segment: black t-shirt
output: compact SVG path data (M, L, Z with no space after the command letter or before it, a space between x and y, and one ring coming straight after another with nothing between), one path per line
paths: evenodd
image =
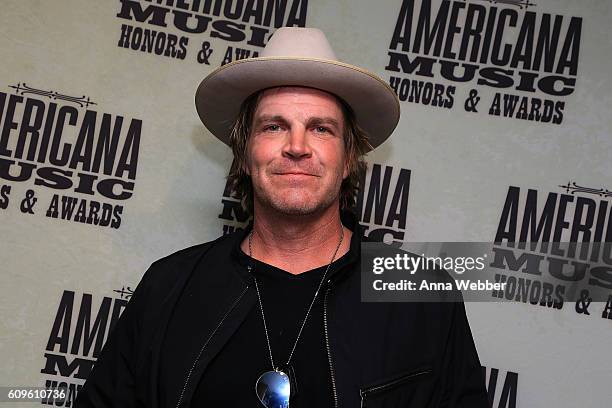
M258 302L221 351L211 362L196 389L192 402L195 407L229 406L234 407L262 407L255 393L255 384L260 375L272 369L260 308ZM309 305L320 282L326 266L295 275L269 265L255 261L252 273L256 276L262 300L274 362L277 366L286 363ZM329 366L325 341L323 317L323 294L321 290L312 308L291 360L297 383L298 393L291 403L291 408L305 407L328 407L333 405L333 399ZM331 267L337 266L338 260Z
M263 373L272 369L259 303L256 301L238 328L216 356L211 360L195 388L190 405L196 407L262 407L255 393L256 381ZM275 365L280 366L286 363L307 310L324 273L327 265L295 275L275 267L250 259L237 245L233 255L240 268L252 263L260 291ZM322 407L333 407L333 395L323 320L324 286L316 298L290 363L295 375L298 391L291 401L291 408ZM177 304L163 343L163 349L172 350L185 347L195 352L201 347L201 339L207 335L189 319L201 306L198 296L201 275L194 275ZM187 373L193 364L192 360L176 361L171 352L163 353L160 362L160 380L163 385L158 391L162 405L174 405L183 386ZM340 268L349 260L348 252L331 265L328 275ZM213 270L220 265L210 265ZM256 291L253 284L249 290Z

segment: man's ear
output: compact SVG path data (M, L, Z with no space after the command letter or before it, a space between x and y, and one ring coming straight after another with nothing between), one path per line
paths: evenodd
M343 174L343 180L347 178L349 175L349 165L348 160L345 160Z

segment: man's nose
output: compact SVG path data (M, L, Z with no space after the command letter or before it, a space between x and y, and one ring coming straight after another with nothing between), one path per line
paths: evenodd
M297 158L306 157L311 155L311 150L307 133L305 128L300 126L293 126L287 135L287 139L283 151L284 154L293 158Z

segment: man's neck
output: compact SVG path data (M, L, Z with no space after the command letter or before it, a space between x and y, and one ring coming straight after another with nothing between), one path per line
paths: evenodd
M351 237L351 231L342 225L338 206L333 206L321 213L309 215L289 215L276 213L272 214L264 210L256 210L253 224L252 247L252 256L256 259L294 274L297 274L329 264L343 234L342 242L336 253L335 259L339 258L349 250ZM245 253L249 253L249 242L248 237L241 243L241 248Z

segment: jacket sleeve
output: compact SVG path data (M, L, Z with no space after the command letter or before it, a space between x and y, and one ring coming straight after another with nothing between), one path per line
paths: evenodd
M450 331L447 341L446 351L443 366L443 391L440 408L490 408L485 383L485 379L472 336L465 310L464 302L452 302L453 310Z
M111 407L132 408L142 405L136 397L135 380L135 370L141 329L151 277L152 266L144 276L134 292L130 300L109 336L89 376L77 396L75 403L75 408L104 407Z

